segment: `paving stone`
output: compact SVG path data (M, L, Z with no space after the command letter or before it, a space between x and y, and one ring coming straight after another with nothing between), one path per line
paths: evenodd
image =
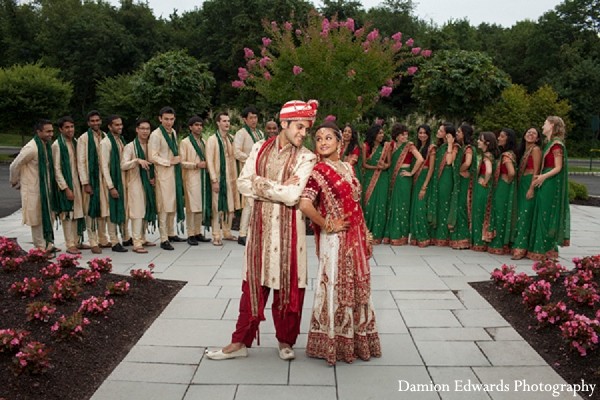
M490 400L489 396L483 391L476 392L470 391L464 391L469 381L476 383L480 383L478 378L473 372L471 368L463 367L429 367L428 370L435 384L444 385L442 390L438 392L440 396L443 400Z
M315 385L307 386L278 386L270 385L266 386L246 385L240 385L236 394L235 400L277 399L295 400L318 399L336 399L336 392L335 387L329 386L319 386Z
M401 291L391 291L392 294L395 299L404 299L411 300L415 299L432 300L452 300L456 298L453 292L448 290L430 291L410 291L405 290Z
M418 327L461 327L461 325L452 312L448 310L404 310L401 312L407 327L411 328Z
M489 310L483 309L481 310L459 310L453 311L456 317L465 327L506 327L511 325L494 310Z
M393 297L391 292L386 290L372 290L371 296L375 310L392 309L397 309L397 305Z
M215 298L219 292L220 288L215 286L191 285L188 283L179 291L176 297L179 298Z
M415 341L478 341L493 340L491 336L482 328L461 328L410 328L409 330Z
M185 384L167 384L143 382L109 381L107 380L101 385L91 398L93 400L181 400L185 394L188 386Z
M495 341L515 341L524 340L520 335L514 328L510 327L499 327L497 328L485 328L485 329Z
M215 299L193 298L174 298L161 314L161 318L174 319L221 319L229 302L227 299Z
M486 366L490 365L487 359L474 342L448 341L416 341L418 350L425 362L425 366Z
M373 276L371 280L371 286L380 290L430 290L447 290L448 288L441 278L437 278L433 273L424 274L422 276L416 277L412 277L408 279L404 276Z
M379 333L408 333L407 328L403 321L400 317L400 313L397 309L395 310L375 310L376 316L376 320L377 328Z
M398 299L397 302L398 307L401 311L406 310L451 310L464 309L463 304L457 299L449 300L451 299L443 300L427 300L423 299L417 300L402 300Z
M374 266L376 267L372 267L370 271L372 276L386 276L395 275L395 273L393 269L389 266ZM316 273L313 275L311 276L316 276Z
M394 365L401 366L407 366L411 365L416 366L422 366L423 362L410 335L406 334L379 334L382 351L382 356L379 358L371 358L368 363L369 365L386 366L390 366Z
M453 265L464 275L467 276L480 276L484 275L488 273L484 268L482 268L480 264L466 263L458 263Z
M237 385L190 385L183 400L234 400L237 389Z
M214 276L218 268L217 266L202 268L189 268L178 266L170 266L161 276L162 279L177 280L185 281L195 285L208 285L211 280Z
M182 364L197 365L200 361L204 352L205 348L193 347L156 346L151 346L135 345L127 355L124 360L126 362L161 363L166 364Z
M489 310L494 309L478 292L471 288L470 289L460 290L456 291L456 296L466 308L470 310L479 309L484 309Z
M329 366L325 360L311 358L307 357L304 351L296 349L296 359L290 363L289 385L296 385L319 386L335 386L335 369ZM315 399L320 397L311 396Z
M112 372L107 379L115 381L126 381L149 382L162 383L189 384L196 368L196 365L182 365L150 363L122 362Z
M186 347L220 347L228 343L235 325L232 321L216 320L172 319L158 318L143 335L137 343L141 345L156 345Z
M467 276L457 277L459 276L451 277L441 277L442 282L446 285L446 288L454 291L459 290L463 290L472 289L468 282L472 282L489 281L489 274L486 275L479 276Z
M539 354L525 341L491 341L477 343L492 365L497 366L524 366L528 365L539 366L548 365Z

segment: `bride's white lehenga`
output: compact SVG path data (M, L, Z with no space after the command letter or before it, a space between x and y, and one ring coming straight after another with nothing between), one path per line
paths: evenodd
M335 219L342 218L345 214L350 226L347 231L327 234L315 226L315 235L319 260L318 285L315 289L315 296L307 342L307 355L325 359L331 366L339 360L351 363L357 358L367 360L371 357L381 357L381 349L371 297L370 284L370 270L368 262L370 247L367 242L367 230L360 204L360 185L348 163L338 163L338 169L325 161L316 165L307 184L302 197L312 200L316 208L323 216L328 215Z

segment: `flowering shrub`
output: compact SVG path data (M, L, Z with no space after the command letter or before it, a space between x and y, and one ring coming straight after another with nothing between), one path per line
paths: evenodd
M84 317L81 312L76 312L69 316L62 315L56 323L51 327L51 331L55 334L61 339L73 338L77 338L81 339L84 334L84 327L90 323L88 319Z
M16 257L20 255L21 249L16 242L16 241L0 235L0 257Z
M30 297L34 297L38 295L43 289L43 281L40 279L34 277L30 278L26 277L22 282L16 282L11 285L8 291L13 294L19 296L20 294L23 298Z
M59 277L62 273L62 269L59 264L51 263L45 267L41 268L40 273L46 278L55 278Z
M552 283L556 282L560 276L564 272L568 270L560 264L555 261L550 259L547 259L542 261L536 262L533 265L533 269L541 279L545 280Z
M529 307L529 308L533 308L538 305L547 303L550 299L551 295L551 284L543 280L539 280L529 285L522 293L523 303Z
M33 249L30 249L26 257L26 258L28 262L37 263L41 263L47 261L48 257L48 255L46 251L41 249L35 248L31 248Z
M45 372L50 367L49 354L49 349L42 342L32 341L20 348L19 352L14 356L13 361L18 375L24 372L26 372L33 374L37 374Z
M38 320L44 322L48 322L50 316L56 312L56 307L49 303L40 301L36 301L28 304L26 309L27 321Z
M110 299L107 299L103 297L98 297L92 296L87 299L82 301L81 305L77 311L84 314L92 314L101 315L106 314L109 310L114 304L114 300Z
M545 324L549 324L553 325L560 321L562 322L570 320L574 314L574 311L568 310L565 303L560 301L556 303L550 303L543 305L536 305L534 311L537 319L540 323Z
M507 290L512 293L519 294L523 292L527 286L531 284L532 280L533 279L524 273L514 274L506 274L505 279L503 286Z
M18 330L10 329L2 329L0 332L0 352L4 352L6 350L11 352L17 349L29 340L26 339L31 335L29 331L17 329Z
M595 349L598 343L598 332L600 332L600 323L596 320L592 320L583 315L577 314L572 317L572 319L563 323L560 327L563 336L573 348L577 350L581 356L587 356L587 351Z
M80 280L82 284L95 284L101 277L101 276L100 272L85 269L78 271L75 276L76 278Z
M57 257L56 262L60 267L64 269L77 267L79 264L78 260L81 259L81 255L62 254Z
M0 257L0 268L5 272L12 272L17 271L20 267L20 265L24 262L24 258L22 257Z
M506 281L506 277L509 275L514 275L515 273L515 268L517 268L513 265L508 266L510 265L503 264L500 269L497 268L493 270L492 274L491 272L491 277L494 282L498 285L502 285Z
M580 270L590 271L596 276L600 275L600 255L596 255L594 256L590 256L582 258L573 258L573 262L577 270L582 271Z
M68 274L64 274L64 275L55 281L49 288L49 289L52 294L52 301L57 302L62 302L68 300L75 299L82 290L80 284L78 280L69 276Z
M592 272L580 270L575 274L565 278L564 283L567 292L567 296L576 302L582 304L586 304L589 306L593 306L600 300L600 296L598 293L598 285L590 279Z
M130 271L130 274L134 279L139 280L153 280L155 279L153 275L153 270L156 266L152 263L148 265L148 270L136 269Z
M101 258L95 258L87 262L87 263L89 267L92 271L96 271L100 273L110 273L112 270L112 261L110 257L99 259Z
M105 296L114 295L122 295L126 294L129 290L130 288L130 284L126 281L122 280L124 281L119 281L115 283L111 282L109 282L106 286Z

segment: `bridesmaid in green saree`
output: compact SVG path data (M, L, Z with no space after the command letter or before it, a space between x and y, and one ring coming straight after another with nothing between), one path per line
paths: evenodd
M351 124L346 124L342 132L342 139L340 159L345 162L348 162L353 168L356 176L359 182L362 182L362 173L361 168L362 164L361 151L358 138L358 133Z
M418 143L419 151L424 159L422 166L416 173L414 177L410 218L410 231L411 233L410 244L425 247L429 246L431 242L431 227L427 218L428 210L429 192L428 187L433 175L436 150L436 145L431 143L431 128L427 125L422 125L417 128L418 136Z
M367 131L364 145L363 146L363 195L364 213L366 224L372 235L374 244L380 244L383 238L385 227L388 196L389 180L389 173L391 146L390 142L384 142L384 135L383 128L379 125L373 125Z
M530 238L527 257L533 260L540 260L546 257L554 259L558 257L558 246L567 247L570 243L570 215L568 193L568 182L567 153L564 141L565 129L564 121L560 117L550 116L546 120L543 126L543 134L546 138L546 143L542 152L542 173L533 177L533 186L537 188L535 208L532 221L532 230Z
M527 253L527 249L529 245L529 238L531 230L531 221L533 216L535 201L535 192L533 184L533 176L539 175L541 168L542 154L540 146L541 138L536 128L531 127L526 131L517 150L517 155L519 162L517 185L517 219L513 235L512 254L512 260L518 260L524 258Z

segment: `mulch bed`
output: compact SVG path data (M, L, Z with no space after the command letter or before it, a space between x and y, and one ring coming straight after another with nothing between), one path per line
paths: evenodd
M18 271L9 273L0 271L0 329L24 329L31 332L31 339L42 342L51 348L50 359L52 367L46 372L40 375L30 375L25 373L15 377L10 354L0 353L0 400L65 399L88 399L126 355L147 329L183 286L186 282L153 280L142 281L120 275L104 274L94 286L85 285L82 292L77 299L58 306L58 310L47 323L39 321L27 321L25 311L27 304L32 301L50 301L51 296L47 288L35 298L22 299L9 293L8 289L13 282L22 281L24 277L41 277L39 265L25 264ZM77 310L82 300L92 296L102 296L108 282L116 282L126 280L130 283L130 292L121 296L111 296L115 303L106 316L87 316L91 323L84 328L85 336L81 339L58 341L49 329L61 314L69 315ZM63 269L73 277L79 268Z
M566 343L562 336L558 325L541 327L533 311L526 308L522 303L521 295L514 294L498 286L492 281L470 283L470 285L483 296L541 356L565 381L571 384L580 384L583 379L586 384L596 384L593 398L599 399L600 375L600 349L588 352L587 356L583 357ZM595 318L595 311L599 307L580 306L568 297L563 283L564 277L560 277L556 283L552 284L552 294L550 302L563 301L569 309L579 314L583 314L591 319ZM600 277L596 276L594 281L600 285ZM587 398L585 393L579 393L582 397Z

